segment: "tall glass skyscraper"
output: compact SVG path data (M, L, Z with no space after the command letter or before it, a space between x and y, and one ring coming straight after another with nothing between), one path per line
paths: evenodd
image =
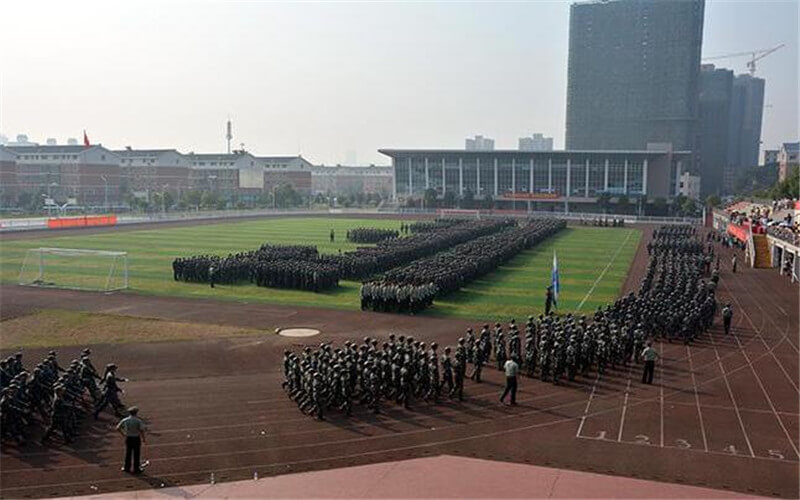
M650 143L672 143L675 150L695 150L697 134L699 78L704 10L704 0L602 0L578 3L571 5L568 72L566 135L566 149L573 150L642 150Z

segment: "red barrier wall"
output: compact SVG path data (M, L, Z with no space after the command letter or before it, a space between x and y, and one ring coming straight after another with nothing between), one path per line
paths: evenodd
M104 215L100 216L89 216L62 218L51 218L47 220L47 228L68 228L79 227L102 226L109 226L116 225L117 221L116 215Z
M746 242L748 238L749 234L748 227L742 226L738 226L734 224L729 224L727 230L729 234L730 234L742 242Z

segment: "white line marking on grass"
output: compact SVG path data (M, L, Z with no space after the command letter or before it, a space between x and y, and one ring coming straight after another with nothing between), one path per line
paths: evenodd
M586 301L591 295L599 282L604 276L610 267L614 262L621 250L625 245L633 233L633 230L630 230L628 234L616 251L605 267L601 273L594 282L593 284L575 310L576 314L580 310Z

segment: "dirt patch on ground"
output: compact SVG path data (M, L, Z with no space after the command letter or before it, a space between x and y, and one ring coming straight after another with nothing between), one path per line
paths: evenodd
M36 348L113 343L134 343L185 340L203 340L232 337L266 335L273 335L265 330L210 324L189 323L125 316L62 310L42 310L3 321L0 330L0 344L5 348Z

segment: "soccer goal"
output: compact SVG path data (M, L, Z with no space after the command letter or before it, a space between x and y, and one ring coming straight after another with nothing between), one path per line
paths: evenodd
M20 270L19 283L21 285L97 291L114 291L128 288L128 252L59 248L37 248L28 250Z

